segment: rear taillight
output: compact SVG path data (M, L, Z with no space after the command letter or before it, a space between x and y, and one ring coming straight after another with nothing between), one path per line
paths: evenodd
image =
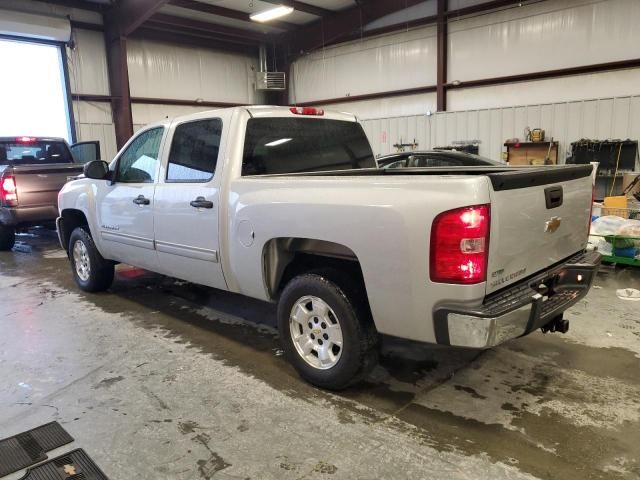
M17 189L15 179L16 177L7 175L0 177L0 199L4 205L12 206L17 204Z
M294 114L301 115L316 116L320 116L324 115L324 110L319 108L313 107L290 107L290 112Z
M474 284L486 281L490 223L490 204L461 208L441 213L434 220L431 231L430 256L430 277L432 282L462 284Z

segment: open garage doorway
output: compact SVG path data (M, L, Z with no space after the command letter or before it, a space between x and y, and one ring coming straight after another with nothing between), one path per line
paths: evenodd
M72 135L61 47L57 45L37 43L0 38L0 57L2 65L0 79L0 136L31 136L60 137L72 141Z

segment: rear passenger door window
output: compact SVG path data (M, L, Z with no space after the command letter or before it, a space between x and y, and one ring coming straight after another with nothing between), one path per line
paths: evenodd
M166 182L171 183L206 183L212 179L216 169L222 131L222 119L207 119L189 122L178 125L175 130L168 160Z

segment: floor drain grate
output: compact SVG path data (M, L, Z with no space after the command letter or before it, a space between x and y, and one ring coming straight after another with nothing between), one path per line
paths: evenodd
M67 444L72 442L73 438L56 422L52 422L5 439L0 440L0 477L4 476L39 462L47 459L46 452Z

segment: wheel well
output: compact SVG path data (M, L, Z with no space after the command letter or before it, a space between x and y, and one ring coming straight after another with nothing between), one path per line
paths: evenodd
M68 246L71 234L75 228L82 226L88 227L88 222L85 215L82 211L75 209L66 209L62 211L61 216L63 220L61 227L60 237L64 248L67 253L69 249Z
M332 268L349 275L357 286L365 289L364 279L359 261L355 253L346 246L329 241L300 238L275 238L266 243L263 252L263 273L270 297L275 299L290 280L299 274L319 269Z

